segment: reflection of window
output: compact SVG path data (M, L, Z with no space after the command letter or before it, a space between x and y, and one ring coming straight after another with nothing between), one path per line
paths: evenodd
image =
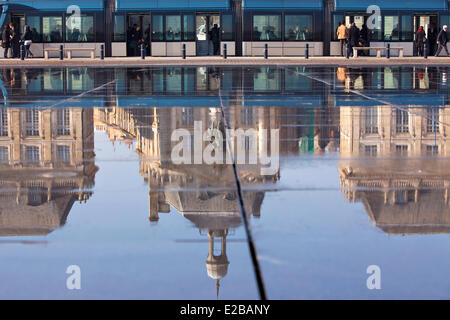
M58 110L57 111L57 134L60 135L70 135L70 110L68 109L60 109Z
M28 16L27 14L26 21L27 25L29 26L32 32L32 41L35 42L41 42L41 18L38 16Z
M366 107L365 110L365 133L368 134L374 134L378 133L378 108L376 107Z
M59 92L63 91L63 83L64 85L63 76L63 71L61 70L55 70L47 69L44 71L43 78L43 89L47 91L59 91Z
M373 157L377 156L377 145L366 145L364 151L365 151L365 155L368 156Z
M66 17L66 41L71 42L94 42L94 16L80 16L76 17L72 16Z
M438 115L438 111L437 111L433 109L427 109L427 133L439 133L439 126L436 120L437 120Z
M38 146L26 146L25 149L25 158L27 162L32 163L36 163L40 161L40 157L39 148Z
M9 152L8 147L4 146L1 146L0 149L0 163L7 163L9 160Z
M409 132L409 127L408 123L409 121L408 116L408 112L406 111L401 110L397 109L396 112L396 132L399 133L405 133Z
M427 145L426 148L427 155L429 155L433 156L438 154L438 146L436 145Z
M181 17L179 16L166 16L166 27L165 31L166 35L166 40L169 41L177 41L181 40Z
M399 39L399 20L398 16L385 16L384 19L384 38L385 40L394 41L398 41Z
M0 112L0 136L8 136L8 117L7 110L5 109L1 109Z
M195 39L195 22L194 15L184 15L183 18L183 25L184 29L183 38L184 41L194 41Z
M42 204L45 200L44 201L44 196L45 192L43 188L37 187L30 187L28 193L28 205L34 206L38 206Z
M31 136L38 136L39 134L39 111L37 110L31 109L27 109L26 112L26 119L25 123L26 131L26 135Z
M285 40L292 41L312 40L312 16L308 15L285 15Z
M253 18L253 25L252 40L281 40L281 17L277 15L255 15Z
M166 69L166 91L169 92L176 93L180 93L181 91L181 83L182 85L181 78L181 69L179 68L170 68Z
M408 145L397 145L395 147L396 149L396 153L401 156L406 156L408 152Z
M187 126L195 124L194 123L194 113L193 108L182 108L182 117L181 115L182 124Z
M312 89L312 80L309 78L300 75L300 73L294 69L289 69L291 70L286 70L285 75L285 90L288 91L311 91Z
M62 42L62 17L43 17L43 34L44 42Z
M278 69L272 68L261 68L259 72L255 71L254 76L254 91L276 91L280 90L280 73Z
M225 41L230 41L234 39L233 32L233 16L229 14L226 14L222 15L222 27L221 25L222 31L222 40Z
M164 40L163 25L163 16L159 15L155 15L151 17L153 17L152 24L152 41L162 41Z
M121 15L116 15L114 18L114 26L113 41L121 42L125 42L126 40L125 21L125 16Z
M58 145L57 148L57 157L58 161L66 163L70 162L70 147L66 145Z
M248 107L244 107L246 108L241 109L241 119L242 125L246 125L248 126L253 125L253 109Z

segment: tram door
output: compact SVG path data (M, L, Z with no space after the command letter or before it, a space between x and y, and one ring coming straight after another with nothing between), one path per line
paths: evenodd
M127 18L127 56L140 56L139 40L143 39L146 46L146 55L150 55L150 25L151 21L150 19L150 15L146 14L129 14Z
M25 18L23 14L15 14L11 16L11 22L17 29L22 36L22 32L23 34L25 23Z
M216 23L220 29L220 15L196 15L196 50L197 56L204 56L213 55L213 45L210 39L209 33Z
M429 15L425 16L423 15L418 16L420 15L414 17L414 34L416 38L416 33L419 27L421 26L423 27L426 34L427 39L429 37L428 33L430 28L433 23L436 28L440 28L439 27L437 23L437 16L435 15Z

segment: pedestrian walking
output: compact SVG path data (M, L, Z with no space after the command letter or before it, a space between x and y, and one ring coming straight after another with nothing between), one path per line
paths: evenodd
M9 25L10 29L11 48L12 50L12 58L19 58L20 56L20 34L19 32L14 25L12 23Z
M346 45L348 37L348 30L346 26L345 25L344 21L342 21L339 26L337 30L337 36L340 43L340 48L341 56L344 56L344 49Z
M4 57L5 59L8 58L8 54L10 50L11 46L11 42L9 25L6 24L3 28L2 35L2 47L4 50Z
M429 51L429 55L431 56L435 55L436 51L437 43L438 32L439 33L438 29L435 24L436 23L431 23L427 34Z
M21 39L25 49L26 58L33 58L33 54L30 49L32 43L33 35L31 29L28 25L25 25L24 30L24 32Z
M211 30L209 35L211 40L213 44L213 55L219 55L220 53L220 29L217 24L214 24L213 28Z
M420 26L416 34L416 46L418 51L418 55L420 56L424 56L424 46L427 40L425 33L425 32L422 26Z
M355 23L352 23L349 32L349 39L348 37L349 45L350 55L353 56L353 47L357 47L358 45L359 40L360 36L360 32Z
M447 48L447 44L448 40L447 33L448 28L447 25L444 25L442 30L439 33L437 39L438 48L436 53L435 56L438 57L443 48L445 50L448 57L450 55L448 50Z

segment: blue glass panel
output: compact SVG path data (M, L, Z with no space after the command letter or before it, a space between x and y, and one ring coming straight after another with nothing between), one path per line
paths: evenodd
M336 11L366 11L369 6L374 5L379 6L381 10L418 11L416 12L425 11L447 11L448 5L448 0L429 0L425 1L421 0L406 0L408 1L400 0L335 0L335 5Z

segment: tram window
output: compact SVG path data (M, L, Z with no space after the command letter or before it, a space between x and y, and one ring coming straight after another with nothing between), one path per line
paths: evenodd
M123 42L126 41L125 22L125 16L121 15L116 15L114 18L114 30L113 41L119 42Z
M62 17L43 17L43 36L44 42L62 42Z
M155 15L151 17L153 18L152 22L152 41L162 41L164 40L163 25L163 16L159 15Z
M183 18L183 29L184 27L183 40L186 41L195 41L195 20L194 15L184 15Z
M399 39L399 20L398 16L385 16L384 19L384 40L394 41L398 41Z
M175 16L176 15L169 15L171 16L166 16L166 27L165 32L167 41L180 41L181 39L181 18L179 15Z
M401 19L401 40L404 41L412 41L414 32L413 29L413 23L412 16L402 16Z
M229 41L233 40L233 16L228 14L224 14L223 16L222 14L222 23L221 27L222 35L222 41Z
M66 41L71 42L94 42L94 20L93 16L82 16L76 17L70 16L66 18Z
M26 19L26 24L31 27L30 28L32 32L32 41L36 43L42 41L41 34L41 18L38 16L27 16Z
M337 35L337 30L340 24L340 22L345 21L344 19L344 15L340 14L335 14L333 17L333 27L332 34L333 40L338 40Z
M440 18L440 24L441 26L446 25L450 25L450 16L448 15L441 15ZM447 36L450 37L450 32L448 29L447 32Z
M253 18L253 29L252 40L281 40L281 17L278 15L255 15Z
M312 39L312 16L306 15L285 15L285 40L292 41L303 41Z
M382 16L378 16L378 20L377 24L379 27L378 29L376 28L371 29L370 32L370 40L375 41L379 41L383 40L383 35L381 27L382 25Z

